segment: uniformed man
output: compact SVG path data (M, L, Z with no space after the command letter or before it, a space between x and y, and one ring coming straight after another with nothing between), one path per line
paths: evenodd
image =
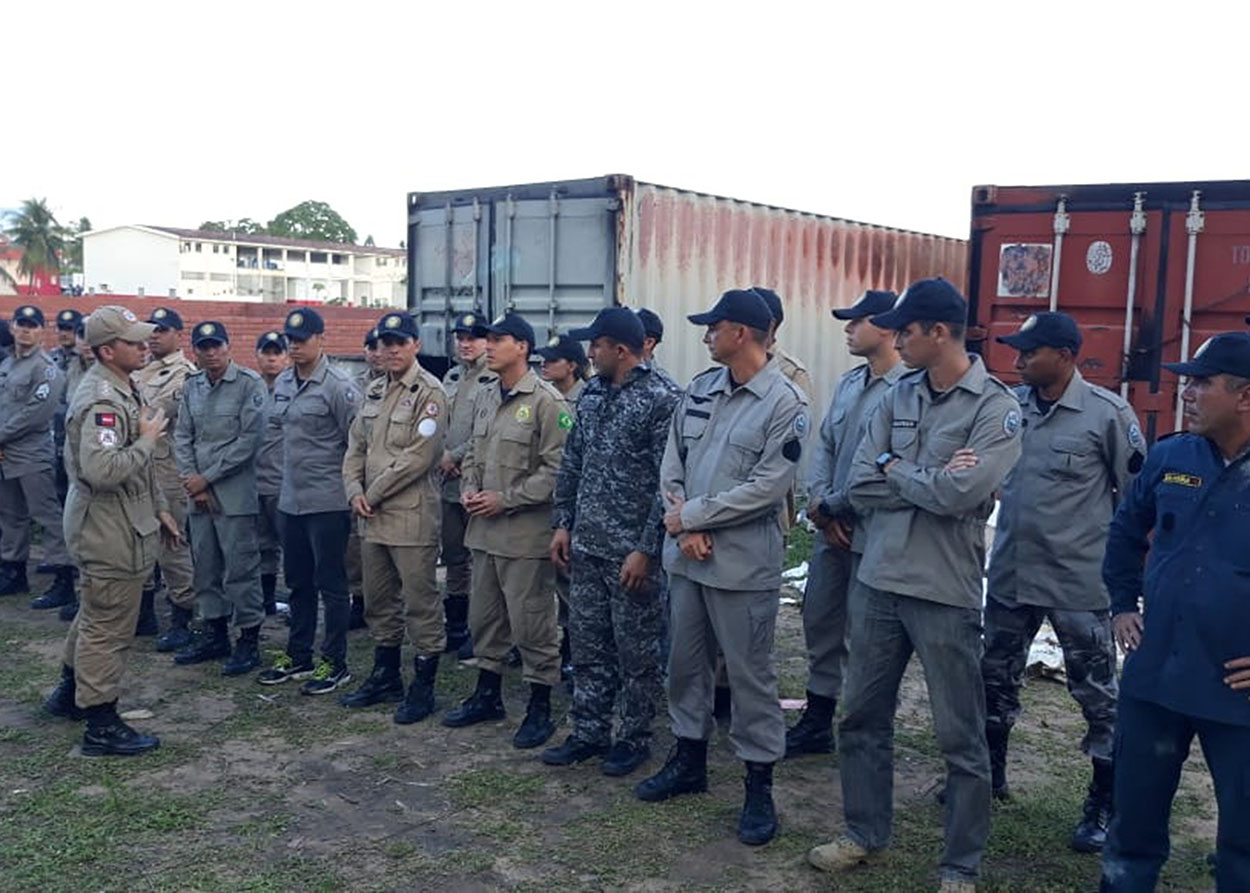
M172 515L164 509L162 491L156 486L153 458L156 443L164 436L167 422L160 408L143 408L130 376L143 366L152 325L139 322L133 313L120 306L98 307L86 320L86 338L98 361L85 375L71 402L67 418L67 464L70 477L64 524L67 540L82 573L82 605L66 637L61 681L43 705L50 714L87 721L80 751L85 755L135 755L158 747L158 738L135 731L115 711L127 652L133 639L143 584L156 561L158 535L180 544L182 531Z
M442 476L441 558L446 571L445 624L448 651L457 653L460 659L472 658L472 645L468 624L469 599L471 588L471 552L463 543L469 515L461 502L460 491L462 462L468 450L473 427L474 399L479 388L495 385L497 378L486 366L486 338L473 333L479 322L477 315L470 312L457 316L453 325L457 362L446 372L442 383L448 399L448 419L440 468Z
M44 316L36 305L21 305L15 310L12 328L15 352L0 363L0 595L28 593L27 565L30 547L30 523L32 519L42 528L44 561L56 576L50 589L30 602L32 609L57 609L73 601L75 571L63 537L61 505L57 497L54 464L56 458L53 434L53 418L65 386L64 374L42 347Z
M570 637L573 647L573 731L562 745L543 751L542 761L550 765L567 765L606 753L601 769L608 776L628 775L650 758L651 727L659 694L660 617L662 609L660 564L663 506L659 496L659 473L674 407L680 397L642 361L644 334L640 319L626 307L602 309L588 328L572 330L568 337L589 340L597 374L582 391L575 425L566 442L556 486L551 549L553 562L571 573ZM614 742L612 733L618 694L620 726Z
M707 789L707 744L713 728L713 676L717 644L723 653L732 696L731 744L745 764L745 799L737 830L740 842L760 846L776 836L777 820L771 794L773 766L784 754L785 725L779 704L773 642L784 551L782 516L810 424L806 395L784 375L766 349L772 317L763 299L750 289L725 292L710 312L689 316L691 323L708 326L704 339L712 359L722 366L695 377L675 410L661 469L661 491L667 501L664 563L669 575L672 646L668 674L669 706L676 746L662 770L636 787L637 796L650 802Z
M574 422L561 395L532 372L527 361L534 344L534 329L517 313L506 313L489 326L477 326L474 333L487 338L487 367L498 376L498 386L481 387L475 396L473 434L462 465L462 502L470 518L465 540L473 554L470 624L479 674L474 695L444 717L444 726L459 727L505 717L500 690L508 649L515 644L523 661L523 678L532 689L524 720L513 737L514 746L525 750L545 743L555 731L550 715L550 689L560 681L559 638L553 569L549 548L553 490L565 439Z
M95 362L95 357L86 341L84 321L80 320L75 329L75 341L76 347L74 355L70 360L66 372L66 402L72 399L76 386L86 372Z
M1063 313L1041 312L1029 316L1017 333L996 339L1020 351L1016 366L1024 383L1015 389L1022 416L1022 457L1003 485L987 584L982 670L987 708L987 729L993 796L1007 799L1006 762L1008 736L1021 711L1019 692L1031 644L1044 618L1049 620L1063 649L1069 691L1081 706L1088 727L1082 746L1093 764L1093 776L1081 821L1072 838L1071 847L1082 852L1099 852L1104 844L1112 803L1114 717L1117 691L1116 660L1107 593L1100 576L1107 529L1116 506L1145 457L1146 445L1131 407L1117 395L1085 382L1076 365L1082 338L1075 320Z
M1186 363L1165 364L1165 368L1188 379L1182 393L1187 433L1159 439L1120 504L1110 527L1102 575L1110 593L1115 638L1127 655L1120 684L1115 747L1114 813L1103 855L1103 893L1153 891L1169 852L1169 813L1194 736L1198 737L1214 785L1218 816L1214 885L1218 891L1250 891L1250 770L1250 530L1244 520L1250 499L1250 334L1228 333L1213 337Z
M845 321L847 352L866 361L841 375L820 428L820 440L812 451L808 488L807 515L819 531L813 542L801 615L809 662L807 701L802 717L786 734L786 757L833 752L835 745L832 722L841 693L847 655L847 618L848 598L864 546L864 520L852 510L847 494L848 473L867 421L884 394L905 371L894 345L894 332L874 326L869 318L890 310L898 296L889 291L869 290L851 307L832 310L834 318Z
M366 627L361 550L362 543L358 520L353 517L347 550L346 564L351 607L348 630ZM368 390L371 383L387 375L379 345L379 333L376 326L369 329L363 340L365 368L354 376L357 394L363 396Z
M984 731L985 707L980 668L982 583L985 560L985 524L994 506L994 495L1020 455L1021 407L1009 389L988 373L981 359L964 350L967 303L955 287L940 277L913 282L889 313L870 317L872 325L897 331L896 345L904 362L917 371L900 378L877 406L854 457L847 485L852 510L868 515L864 552L857 578L863 589L850 597L849 659L843 717L839 725L840 768L846 830L841 838L810 851L808 861L822 870L837 871L858 865L889 844L892 820L893 764L890 748L899 685L913 650L923 663L938 744L947 763L945 845L940 864L943 891L973 891L988 834L990 815L990 771Z
M773 322L769 334L768 351L777 358L779 367L784 375L801 388L810 401L815 396L815 389L808 370L802 362L785 351L776 341L776 333L784 320L784 311L781 298L774 290L760 286L753 286L752 290L758 293L768 306Z
M409 312L389 312L378 321L379 353L387 374L372 381L350 431L349 443L341 474L353 511L363 524L362 559L367 622L375 645L373 672L357 690L340 698L344 706L357 707L402 700L393 717L397 724L412 724L428 717L436 708L434 689L439 660L446 643L436 574L441 516L440 481L436 470L444 448L447 402L441 384L416 361L421 345L418 323ZM405 628L414 646L414 679L406 694L400 664Z
M261 565L261 585L265 615L276 614L276 586L281 556L281 548L278 524L278 503L282 478L283 439L281 426L267 424L268 416L274 412L273 392L276 378L288 365L287 342L281 331L274 330L261 333L256 343L256 364L268 391L266 403L266 422L261 446L256 456L255 469L259 502L258 537Z
M258 682L269 685L305 679L301 692L309 695L328 694L350 681L346 637L350 608L345 563L351 520L341 474L349 431L360 401L348 373L330 364L324 353L324 320L314 309L302 308L290 311L283 326L292 366L279 374L274 387L274 411L267 422L283 430L283 474L279 506L285 581L290 591L291 624L286 653L278 656L273 667L259 673ZM315 666L312 659L318 619L319 593L324 615L322 658Z
M14 343L11 329L8 320L0 319L0 361L11 355Z
M76 330L82 319L82 314L75 309L68 308L60 310L56 317L56 326L57 346L49 353L63 373L67 373L70 366L77 357ZM58 498L62 505L68 489L68 480L64 467L63 457L64 437L64 425L70 390L66 386L58 403L54 419L54 434L56 449L55 472Z
M175 458L173 441L186 378L196 367L184 355L182 342L184 325L179 313L167 307L156 307L149 316L148 322L155 326L148 345L152 359L134 378L144 405L161 408L169 422L169 436L158 442L154 456L157 480L170 511L185 533L187 520L187 500ZM171 627L156 643L157 651L168 652L185 647L192 641L189 626L195 603L191 549L179 549L158 555L158 563L170 606ZM156 635L158 631L155 604L156 581L152 578L145 587L136 635Z
M535 351L542 361L541 372L543 380L553 385L564 397L569 411L575 422L577 417L576 404L585 386L589 362L581 343L566 334L551 337L546 346ZM567 561L563 566L556 562L556 588L559 605L558 619L561 630L561 676L567 681L571 676L571 647L569 631L569 600L570 580L567 570Z
M191 340L199 370L187 378L175 434L176 456L186 497L191 505L188 518L194 561L194 584L198 612L204 625L191 644L176 653L174 663L188 665L229 657L221 670L223 676L243 675L259 666L259 633L264 615L258 542L258 502L255 460L263 438L268 395L260 374L231 360L228 331L220 321L204 321L194 326ZM238 635L232 654L229 627L232 619Z
M662 319L652 310L645 308L640 308L635 311L643 325L645 333L645 337L643 354L644 362L670 384L670 387L680 393L681 387L659 361L655 354L655 349L662 341L664 330Z

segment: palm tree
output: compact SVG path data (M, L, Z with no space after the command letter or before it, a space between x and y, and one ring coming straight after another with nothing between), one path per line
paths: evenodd
M27 277L28 285L33 287L35 276L40 272L59 273L64 250L66 231L56 220L45 199L28 199L23 202L20 210L11 214L5 231L13 243L23 250L18 267L18 275Z

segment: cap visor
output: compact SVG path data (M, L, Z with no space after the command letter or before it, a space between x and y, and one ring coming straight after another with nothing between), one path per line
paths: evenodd
M687 316L690 323L697 325L712 325L726 318L714 312L704 312L706 313L692 314Z
M879 328L891 330L899 330L905 327L912 321L909 316L898 311L893 310L885 313L872 316L869 321L873 325Z
M578 328L572 329L567 333L567 337L576 341L592 341L600 335L594 327L587 327L585 328Z
M1163 368L1180 376L1195 377L1209 377L1220 374L1221 370L1209 366L1200 362L1190 362L1182 363L1163 363Z
M544 360L554 360L560 358L555 349L543 347L535 350L534 354L540 357Z
M1029 337L1027 333L1015 333L1007 336L998 336L995 340L1000 343L1010 346L1018 350L1033 350L1042 345L1041 343Z
M836 308L831 311L832 316L837 319L846 321L864 318L871 315L871 311L859 309L853 306L846 308Z
M135 342L146 341L154 333L156 326L149 323L135 322L125 332L117 337L121 340Z

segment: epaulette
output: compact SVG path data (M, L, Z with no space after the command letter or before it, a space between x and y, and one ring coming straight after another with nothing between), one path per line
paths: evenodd
M1105 388L1096 385L1090 384L1089 389L1091 393L1109 403L1118 410L1130 408L1130 404L1119 395Z
M789 387L803 406L808 406L809 400L804 390L800 387L791 379L782 374L781 378L785 385Z
M261 375L254 370L246 366L238 365L237 367L244 376L257 380L261 380Z
M198 368L193 368L192 370L188 371L187 376L189 377L203 375L205 370ZM239 368L245 368L244 366Z

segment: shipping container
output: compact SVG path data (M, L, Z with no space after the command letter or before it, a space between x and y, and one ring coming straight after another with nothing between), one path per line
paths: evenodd
M1078 319L1085 337L1079 364L1086 378L1126 396L1137 410L1150 441L1180 427L1179 381L1160 364L1189 358L1213 333L1245 330L1244 316L1250 311L1250 180L1063 186L979 186L973 189L969 268L970 319L976 323L989 369L1006 380L1019 380L1014 370L1015 352L993 339L1012 330L1036 310L1058 309Z
M830 316L831 309L851 304L868 288L901 289L917 278L942 274L963 287L967 244L962 240L917 233L636 181L625 175L600 178L408 195L408 302L422 323L424 353L449 355L448 318L469 310L491 319L508 309L519 311L531 321L540 340L589 322L600 308L614 304L654 309L667 325L657 357L679 380L686 381L710 365L702 339L703 330L688 323L685 315L708 308L726 289L756 285L773 288L784 298L787 317L778 335L782 347L809 365L818 390L818 407L823 409L837 376L851 366L840 324Z

